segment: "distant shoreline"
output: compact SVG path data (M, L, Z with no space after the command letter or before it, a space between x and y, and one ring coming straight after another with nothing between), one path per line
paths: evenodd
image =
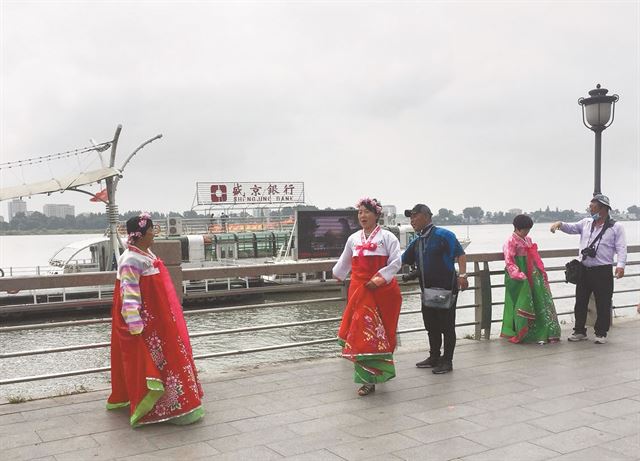
M6 231L0 231L0 237L5 236L15 236L38 235L54 235L77 234L104 234L106 229L41 229L39 230L30 230L20 231L16 230ZM469 223L471 224L463 223L435 223L439 226L473 226L496 225L500 225L511 224L509 223ZM539 221L535 223L537 224L551 223L556 221ZM640 220L620 220L620 222L640 222ZM408 222L403 224L409 224Z

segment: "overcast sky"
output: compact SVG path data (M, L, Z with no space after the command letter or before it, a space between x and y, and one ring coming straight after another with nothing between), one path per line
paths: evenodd
M307 202L322 208L352 206L357 198L366 194L403 209L421 201L436 210L443 207L459 212L468 205L490 210L556 208L584 209L593 191L594 134L583 126L578 99L599 83L620 96L613 125L603 133L602 188L617 209L640 203L640 2L604 2L313 2L47 1L2 1L1 162L61 152L112 138L117 124L124 125L118 149L118 166L142 141L161 133L164 137L143 149L127 167L118 191L119 209L190 210L197 182L304 181ZM95 157L1 171L2 187L100 166ZM74 203L77 212L105 210L80 193L67 193L29 199L27 209L41 211L44 203Z

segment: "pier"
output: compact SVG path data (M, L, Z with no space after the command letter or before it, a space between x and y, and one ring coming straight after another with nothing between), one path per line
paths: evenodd
M264 460L452 460L638 460L640 442L640 319L616 321L605 346L588 341L545 345L514 345L502 340L460 340L454 360L455 372L436 376L427 369L418 369L413 364L424 358L425 351L402 351L396 355L398 376L365 398L356 396L351 364L343 359L322 359L232 372L204 381L206 418L193 426L183 427L162 424L130 429L127 411L105 411L106 390L0 406L0 446L5 460L149 460L153 459Z

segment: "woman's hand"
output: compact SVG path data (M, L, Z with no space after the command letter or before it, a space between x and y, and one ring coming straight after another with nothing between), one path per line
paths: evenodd
M369 280L365 285L366 288L372 290L374 290L378 287L377 286L373 281Z

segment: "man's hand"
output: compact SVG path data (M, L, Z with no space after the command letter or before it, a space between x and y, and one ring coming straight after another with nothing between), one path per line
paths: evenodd
M554 233L561 227L562 223L563 222L559 221L554 223L550 226L550 230L553 234Z
M618 279L622 278L624 275L624 268L621 268L619 267L615 269L615 277Z
M459 275L458 279L459 289L463 291L467 289L469 287L469 283L467 278L465 277L460 277Z

